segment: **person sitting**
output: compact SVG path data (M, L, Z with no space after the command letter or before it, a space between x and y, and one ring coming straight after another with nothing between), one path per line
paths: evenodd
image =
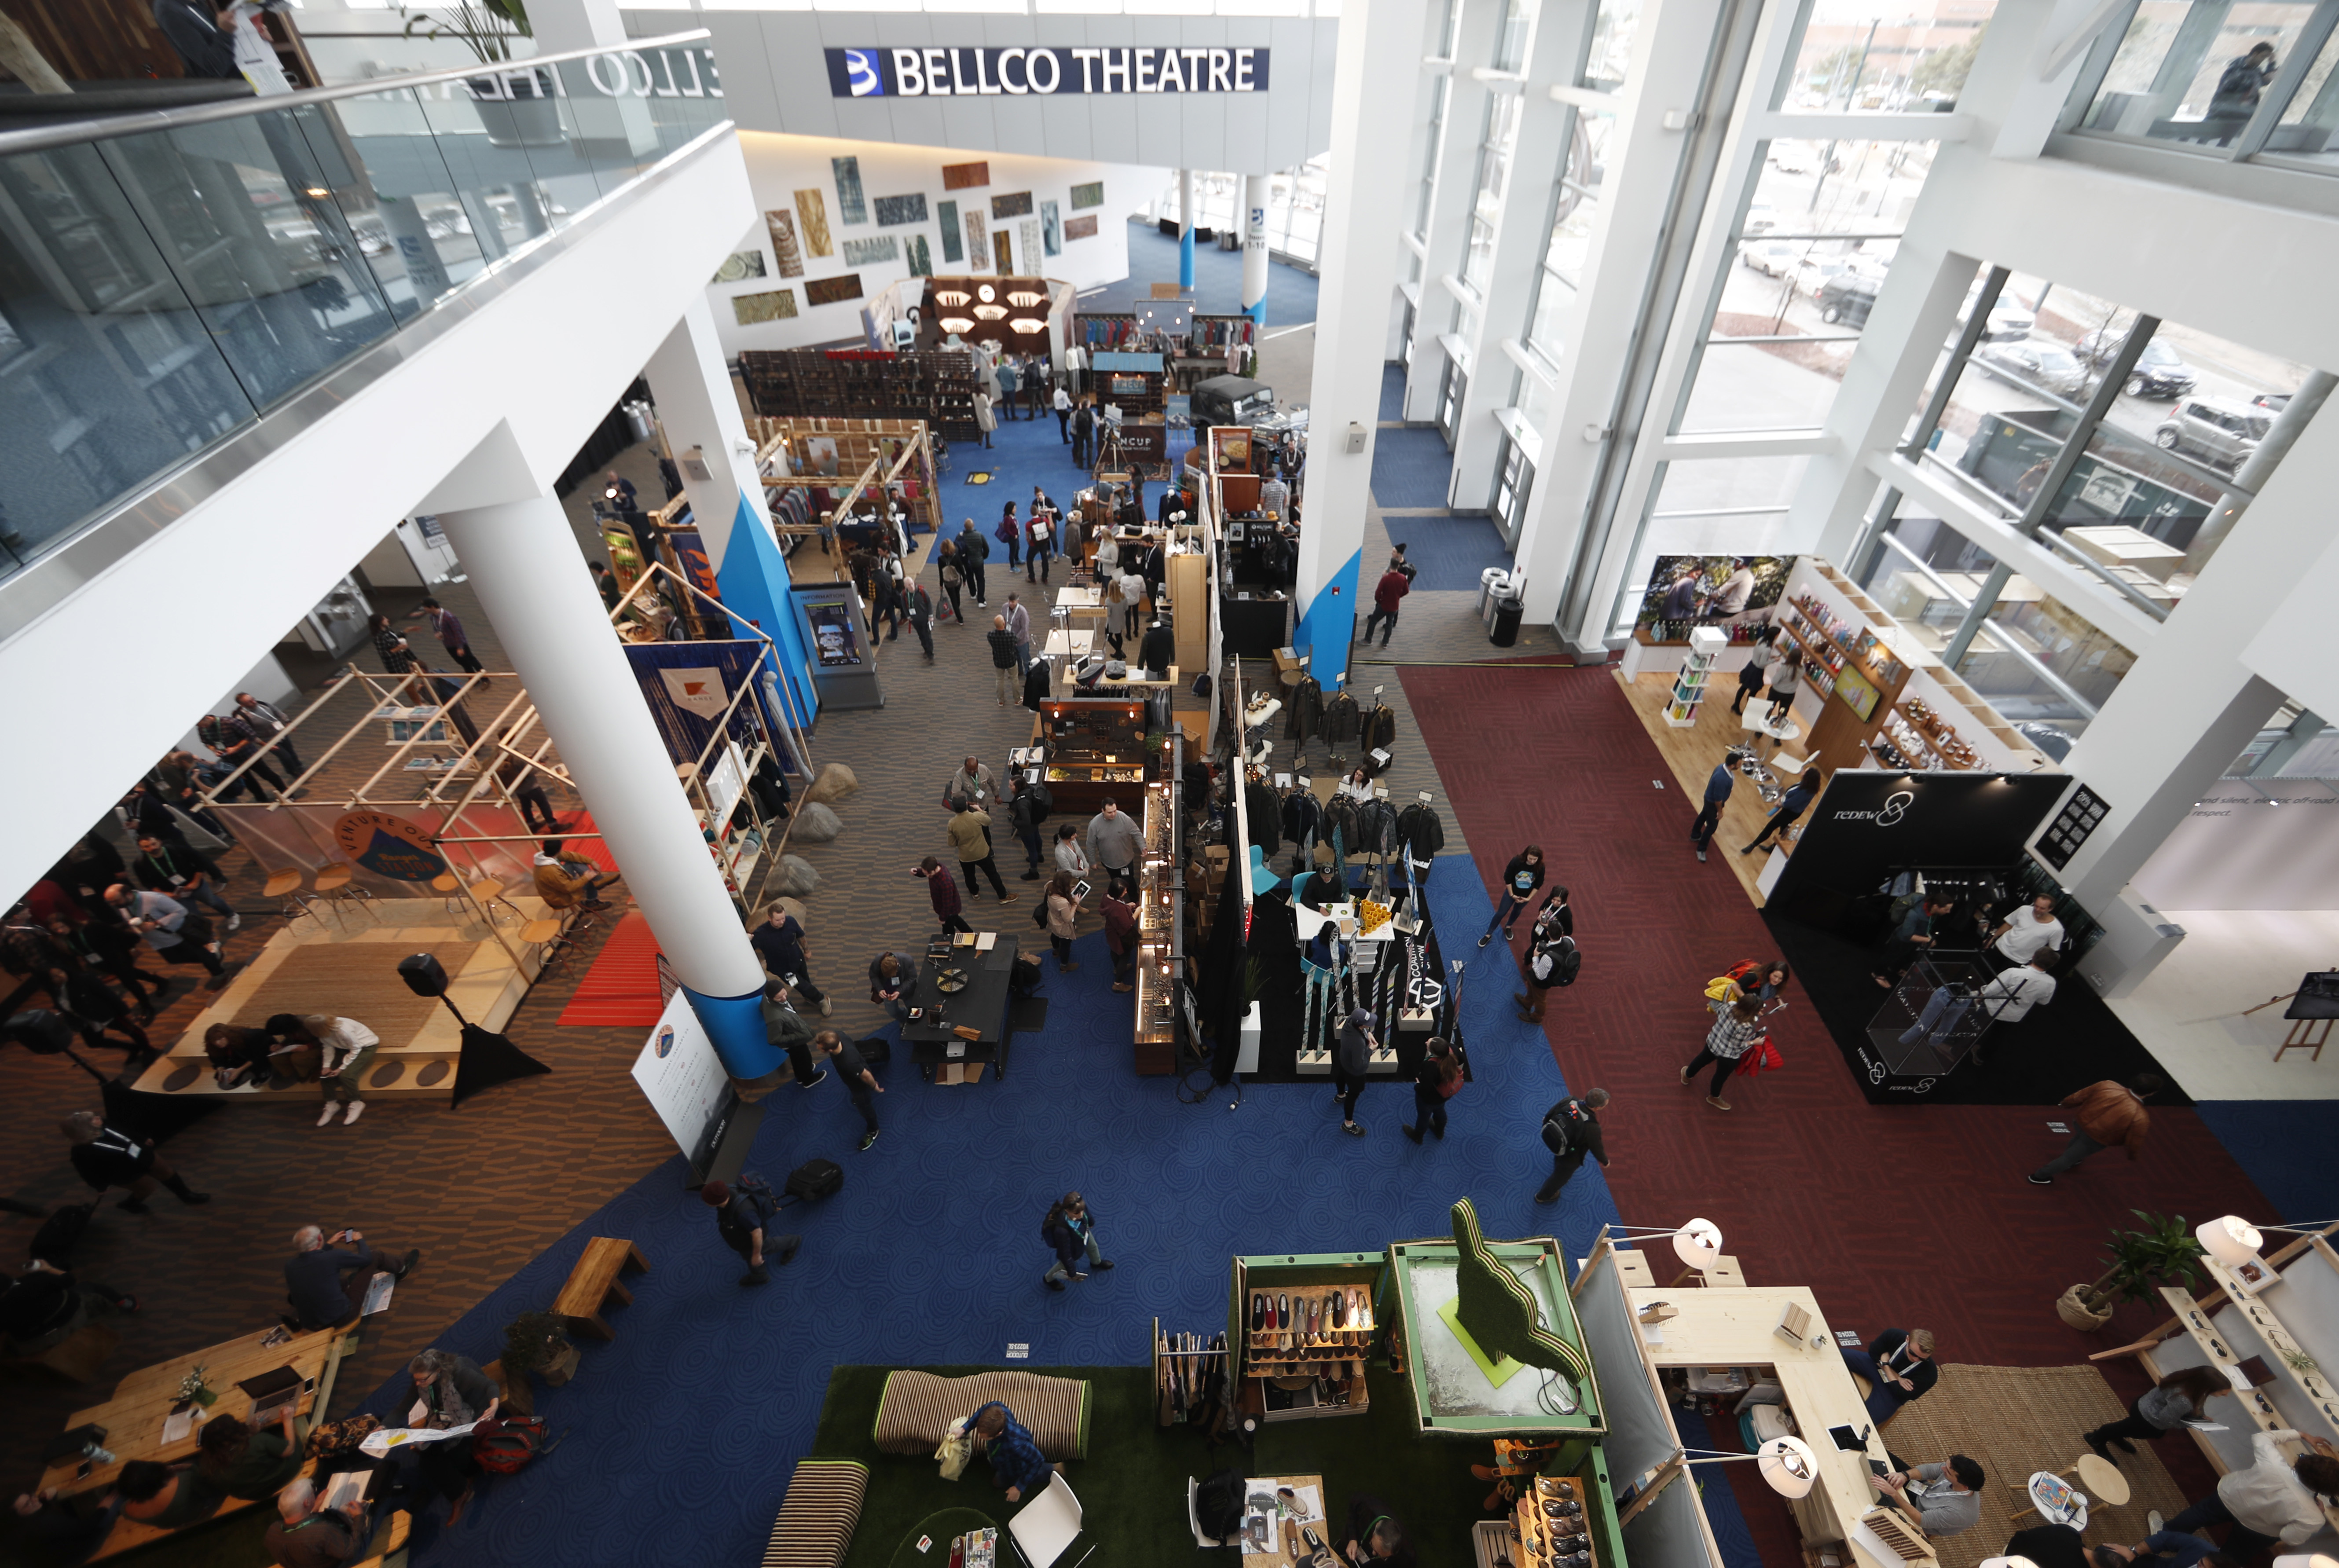
M590 863L574 860L564 862L559 855L565 840L547 838L533 861L533 880L539 897L553 910L566 910L580 906L589 913L609 907L599 896L599 889L622 879L619 872L597 873Z
M1329 865L1317 866L1301 885L1298 902L1308 909L1320 911L1331 905L1347 902L1349 895L1344 878Z
M249 1029L216 1022L204 1034L204 1051L213 1066L217 1085L222 1090L279 1077L296 1081L315 1078L321 1064L321 1048L300 1039L281 1044L266 1029Z
M0 1290L0 1333L12 1355L35 1356L66 1340L94 1316L137 1310L136 1298L100 1285L84 1285L64 1266L37 1255L29 1260L25 1272Z
M495 1383L470 1359L432 1347L417 1355L409 1366L417 1398L406 1415L409 1427L444 1430L490 1420L501 1403ZM459 1521L473 1494L476 1468L472 1462L473 1439L467 1435L419 1445L415 1447L420 1481L451 1500L445 1524L450 1527Z
M2066 1524L2043 1524L2017 1533L2007 1540L2003 1554L2007 1558L2024 1560L2034 1568L2092 1568L2091 1560L2079 1532Z
M157 1157L153 1139L141 1140L120 1129L108 1127L98 1114L82 1109L63 1119L59 1126L73 1144L70 1160L86 1183L99 1193L117 1185L128 1190L119 1208L133 1214L147 1214L146 1198L153 1194L159 1180L184 1203L196 1206L209 1201L209 1194L192 1191L174 1169Z
M124 1516L158 1530L173 1530L208 1518L224 1499L206 1484L191 1465L167 1465L152 1461L135 1460L123 1464L115 1486Z
M1006 1500L1012 1504L1048 1487L1053 1470L1030 1433L1003 1404L994 1401L979 1407L967 1420L966 1427L990 1463L995 1484L1003 1487Z
M2235 1561L2247 1563L2277 1540L2295 1548L2325 1527L2319 1499L2339 1494L2339 1453L2329 1441L2314 1435L2303 1438L2309 1450L2293 1460L2278 1445L2303 1439L2299 1431L2286 1428L2252 1433L2253 1465L2228 1471L2209 1494L2166 1522L2168 1531L2194 1533L2219 1522L2232 1524L2223 1550Z
M380 1037L357 1021L320 1013L299 1015L281 1013L271 1016L263 1027L274 1048L314 1047L319 1056L317 1076L323 1105L316 1125L321 1128L346 1112L346 1125L353 1125L367 1109L360 1095L364 1072L371 1063Z
M1351 1564L1385 1563L1394 1568L1416 1568L1416 1557L1407 1533L1384 1504L1368 1494L1351 1494L1348 1508L1349 1537L1342 1553Z
M1890 1496L1920 1525L1927 1537L1937 1540L1962 1533L1981 1523L1980 1490L1987 1477L1980 1464L1961 1455L1953 1455L1949 1460L1891 1472L1874 1479L1873 1485Z
M1928 1329L1890 1329L1880 1335L1862 1351L1847 1349L1841 1353L1848 1370L1870 1382L1870 1387L1865 1398L1867 1412L1879 1427L1888 1424L1902 1405L1929 1391L1938 1381L1939 1368L1933 1359L1934 1336Z
M363 1555L371 1530L369 1501L352 1497L338 1509L322 1508L315 1484L306 1477L296 1477L277 1494L279 1519L265 1531L262 1542L279 1568L337 1568Z
M279 1422L274 1429L255 1429L229 1413L214 1416L202 1427L195 1468L207 1484L229 1497L257 1503L275 1494L298 1474L303 1463L302 1438L295 1425L294 1408L289 1404L281 1407Z
M293 1325L307 1332L352 1322L360 1316L373 1277L385 1273L402 1280L423 1257L419 1249L410 1250L401 1260L382 1250L365 1248L361 1233L346 1228L329 1238L319 1226L306 1225L292 1234L296 1255L284 1265Z
M2110 1543L2094 1547L2089 1554L2094 1568L2196 1568L2196 1564L2206 1564L2208 1568L2240 1568L2229 1554L2217 1551L2212 1542L2197 1534L2162 1529L2132 1548Z

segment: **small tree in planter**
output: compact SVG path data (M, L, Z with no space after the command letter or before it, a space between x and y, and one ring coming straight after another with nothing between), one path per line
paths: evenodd
M2156 1217L2144 1210L2131 1210L2143 1227L2135 1230L2113 1230L2106 1272L2091 1284L2074 1284L2056 1301L2058 1314L2068 1326L2084 1331L2099 1330L2109 1321L2119 1301L2143 1301L2162 1282L2191 1288L2198 1277L2193 1262L2204 1254L2184 1216Z
M565 1319L549 1312L532 1311L524 1313L507 1327L502 1366L508 1393L515 1396L514 1405L528 1406L520 1414L532 1414L530 1375L541 1376L548 1385L558 1386L571 1379L580 1356L576 1346L567 1338Z
M516 42L534 36L523 0L454 0L436 16L401 5L405 35L458 41L485 65L508 67L463 83L493 146L557 146L565 140L551 66L512 65Z

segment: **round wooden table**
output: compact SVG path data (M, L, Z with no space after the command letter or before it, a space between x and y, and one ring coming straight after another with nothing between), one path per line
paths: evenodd
M2107 1459L2089 1454L2079 1458L2069 1474L2076 1474L2080 1489L2097 1503L2116 1507L2126 1505L2131 1499L2130 1482L2117 1466Z
M972 1508L952 1507L927 1516L907 1533L890 1559L889 1568L948 1568L952 1540L978 1529L996 1527L995 1521ZM1002 1563L1011 1553L1002 1538L993 1562ZM930 1541L929 1549L921 1553L917 1544L922 1538Z

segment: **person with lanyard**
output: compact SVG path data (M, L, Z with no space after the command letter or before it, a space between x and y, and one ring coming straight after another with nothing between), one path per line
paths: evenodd
M279 1519L263 1533L262 1544L279 1568L337 1568L361 1556L371 1534L370 1512L373 1504L362 1497L351 1497L337 1508L323 1507L314 1483L307 1477L297 1477L277 1494Z
M793 991L817 1004L824 1017L833 1013L833 1003L809 978L804 930L783 901L775 901L768 906L766 922L755 928L749 938L767 972Z
M227 974L207 922L168 896L117 884L107 891L106 901L119 911L124 923L146 941L168 963L200 963L208 972L207 989L221 990L227 983Z
M1025 564L1027 582L1047 583L1050 579L1053 531L1053 505L1036 486L1028 527L1029 542Z
M164 894L186 903L202 902L226 917L227 931L232 932L241 928L241 916L220 893L217 884L225 879L216 864L183 844L171 846L155 835L142 835L138 842L139 853L131 867L149 891Z
M1952 1455L1948 1460L1890 1472L1872 1480L1876 1489L1889 1496L1920 1526L1927 1538L1937 1540L1959 1534L1979 1524L1981 1517L1980 1490L1987 1477L1980 1464L1962 1455Z
M1880 1426L1899 1412L1901 1405L1922 1396L1939 1382L1939 1367L1933 1357L1936 1338L1929 1329L1890 1329L1878 1336L1864 1350L1845 1349L1841 1353L1847 1369L1871 1385L1864 1402L1870 1417Z
M247 691L235 695L235 709L229 718L254 738L265 751L279 752L295 780L307 771L291 742L290 723L281 710Z
M1955 906L1948 897L1928 893L1908 912L1889 940L1882 967L1870 974L1880 988L1890 990L1914 963L1933 946L1937 923Z
M429 618L435 633L449 654L466 673L479 673L484 667L469 647L467 633L460 619L433 597L424 597L413 615Z
M167 994L168 981L138 969L134 961L142 944L117 922L93 919L74 926L62 920L52 920L47 926L52 940L88 968L104 971L131 993L140 1011L142 1022L153 1022L157 1012L152 998Z
M1343 1554L1353 1568L1375 1563L1387 1564L1391 1568L1416 1568L1417 1559L1407 1533L1384 1504L1368 1494L1357 1494L1351 1496L1348 1508L1349 1537L1343 1549Z
M1093 1217L1080 1191L1068 1192L1051 1208L1043 1222L1043 1233L1056 1255L1056 1261L1043 1277L1043 1282L1051 1292L1063 1290L1065 1277L1081 1281L1090 1277L1089 1270L1110 1270L1114 1262L1102 1257Z
M883 1007L896 1021L905 1021L908 1010L903 992L907 979L906 967L896 953L889 950L880 954L869 966L870 1001Z
M1495 929L1502 928L1505 943L1513 940L1517 916L1535 890L1543 885L1545 873L1543 853L1539 844L1530 843L1510 861L1505 870L1501 893L1495 912L1477 944L1482 949L1489 945Z

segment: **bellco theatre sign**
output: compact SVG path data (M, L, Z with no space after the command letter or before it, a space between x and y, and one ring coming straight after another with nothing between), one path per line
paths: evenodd
M834 97L1169 94L1250 94L1268 90L1270 50L1263 47L1019 47L830 48L824 52Z

